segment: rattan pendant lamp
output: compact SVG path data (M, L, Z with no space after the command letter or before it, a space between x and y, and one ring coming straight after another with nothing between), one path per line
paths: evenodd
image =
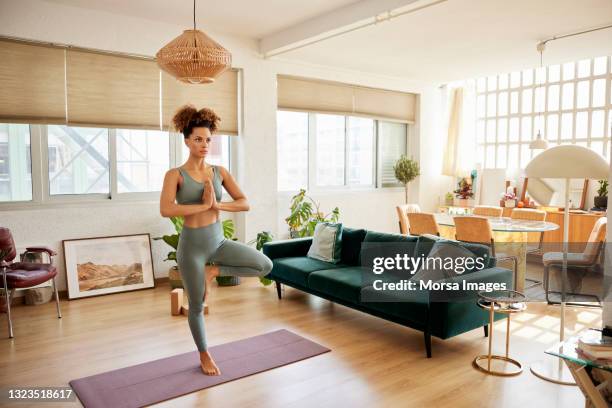
M214 82L215 78L231 67L231 53L204 33L196 28L196 4L194 0L193 5L193 30L187 30L160 49L156 55L157 63L160 68L180 81L189 84L204 84Z

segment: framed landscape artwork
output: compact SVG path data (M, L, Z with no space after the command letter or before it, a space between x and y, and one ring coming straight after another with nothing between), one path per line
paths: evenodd
M149 234L136 234L130 235L66 240L62 240L67 278L68 296L71 299L151 288L155 287L151 247Z

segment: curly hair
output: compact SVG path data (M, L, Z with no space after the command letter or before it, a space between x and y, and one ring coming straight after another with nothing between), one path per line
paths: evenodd
M217 131L219 123L221 120L219 116L211 109L205 108L198 110L192 105L185 105L176 112L173 118L173 122L175 129L183 134L185 139L189 137L195 127L205 127L209 129L212 134Z

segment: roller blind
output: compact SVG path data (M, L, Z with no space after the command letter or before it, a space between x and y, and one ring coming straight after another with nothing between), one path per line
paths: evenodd
M277 80L278 108L281 109L366 116L375 118L396 120L411 123L415 122L416 100L416 94L372 88L340 83L279 75Z
M203 85L191 85L180 82L166 73L162 71L162 115L163 129L172 128L172 118L175 112L182 106L186 104L192 104L199 109L206 107L213 109L221 119L219 133L233 135L238 135L238 70L228 70L216 79L214 83Z
M160 105L159 101L160 71L155 61L129 57L68 49L66 57L67 117L67 122L72 125L85 125L92 126L160 129Z
M28 123L65 123L64 57L64 50L42 45L35 45L7 40L0 40L0 121L4 121Z

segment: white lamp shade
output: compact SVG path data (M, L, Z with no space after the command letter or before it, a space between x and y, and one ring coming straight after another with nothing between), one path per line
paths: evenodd
M604 157L592 150L583 146L573 145L560 145L548 149L544 151L530 161L525 169L525 177L553 178L578 178L607 179L610 172L610 166Z

